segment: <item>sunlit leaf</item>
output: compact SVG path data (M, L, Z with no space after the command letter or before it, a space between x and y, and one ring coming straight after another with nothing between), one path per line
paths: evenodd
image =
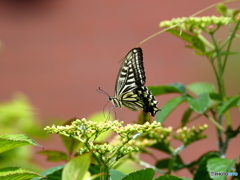
M24 180L29 179L35 177L42 177L42 176L34 172L27 170L24 169L19 167L6 167L8 168L4 168L0 169L0 179L3 180Z
M194 49L195 49L201 52L205 52L205 46L203 42L197 35L188 33L185 32L177 29L170 29L166 31L176 36L189 43L190 45L186 47L188 47Z
M207 94L215 92L215 88L213 84L204 82L196 82L198 83L193 83L186 86L187 89L193 93L198 96L203 93L209 93Z
M85 176L89 174L88 171L89 165L90 167L91 157L91 153L86 153L84 154L76 157L70 160L65 166L63 170L62 176L62 180L83 180Z
M2 134L4 135L0 135L0 153L3 152L7 151L14 148L25 145L28 145L41 146L35 142L35 141L31 139L27 136L23 134Z
M225 158L221 158L217 157L218 158L213 158L208 160L207 163L207 169L211 176L212 177L217 180L224 180L227 178L224 176L214 176L214 175L210 173L213 172L231 172L231 169L234 167L236 160L230 160Z

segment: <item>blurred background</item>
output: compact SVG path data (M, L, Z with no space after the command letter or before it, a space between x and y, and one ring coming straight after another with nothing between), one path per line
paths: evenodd
M33 111L40 125L48 125L54 119L61 120L62 123L72 118L86 118L97 112L102 112L104 106L108 100L106 96L95 91L99 87L113 96L116 78L120 65L119 61L134 47L141 41L160 30L159 25L160 21L169 20L175 17L189 16L198 11L212 4L220 1L212 0L194 1L190 0L180 1L173 0L163 1L156 0L150 1L84 1L74 0L70 1L58 0L0 0L0 103L7 102L15 98L22 98L34 107ZM146 86L161 85L179 82L188 84L198 81L216 83L210 64L202 57L194 55L191 49L185 48L183 42L170 34L164 33L157 36L141 45L144 56L144 63L147 80ZM238 94L240 90L239 63L240 56L236 54L227 66L226 75L227 91L229 96ZM196 158L196 154L200 154L210 149L213 150L217 149L217 144L211 143L216 140L214 129L209 128L208 133L210 137L209 141L205 140L190 147L183 152L185 162ZM39 140L41 145L46 149L61 149L62 146L56 136L52 135L48 140ZM185 107L177 109L163 124L169 126L176 126L180 124L179 117ZM125 122L132 122L137 119L139 112L133 112L127 109L123 109L122 117ZM33 159L46 168L53 167L55 163L47 163L42 155L35 155ZM228 150L228 158L234 158L240 152L239 140L234 147ZM159 108L169 100L171 96L156 97L159 102ZM213 8L199 15L217 15L216 10ZM240 1L227 4L229 8L240 7ZM234 42L233 50L239 51L240 42ZM195 124L207 123L211 125L207 120L203 119ZM39 136L45 136L45 131L40 130ZM239 119L239 110L233 112ZM28 123L23 119L21 124ZM35 151L42 150L38 146ZM181 172L188 176L186 171ZM107 109L113 106L109 104Z

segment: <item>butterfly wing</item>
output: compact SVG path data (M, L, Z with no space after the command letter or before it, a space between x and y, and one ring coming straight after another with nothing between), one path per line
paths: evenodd
M115 86L115 97L117 97L121 94L125 92L129 92L134 90L135 89L144 85L146 80L143 64L143 57L141 48L134 48L126 55L123 61L118 74Z
M144 86L146 79L143 63L143 56L141 48L135 48L130 51L129 52L125 57L120 68L116 82L115 89L115 97L111 98L113 103L115 107L121 107L121 105L135 111L142 109L144 112L149 113L153 116L160 110L156 106L158 103L155 98L152 94L148 89L148 88Z
M140 109L144 111L145 113L149 113L153 116L160 110L157 106L158 103L155 98L152 94L147 87L143 86L133 91L124 93L119 96L118 99L121 101L122 105L134 111L136 111Z

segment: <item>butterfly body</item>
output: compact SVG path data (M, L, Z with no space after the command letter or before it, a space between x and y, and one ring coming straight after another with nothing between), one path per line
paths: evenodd
M159 110L156 105L158 104L158 103L155 98L152 94L147 87L144 86L146 81L146 78L143 63L143 56L141 48L134 48L127 54L123 61L118 74L115 86L115 96L113 97L109 97L109 100L113 103L114 107L121 107L123 106L128 108L134 111L136 111L140 109L147 113L150 113L153 117Z

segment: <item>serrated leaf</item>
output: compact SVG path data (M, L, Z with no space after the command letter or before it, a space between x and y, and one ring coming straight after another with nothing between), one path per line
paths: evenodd
M60 165L60 166L53 167L44 171L45 172L40 173L40 175L41 175L48 178L50 180L62 180L62 172L64 165ZM39 180L44 179L44 180L47 178L37 177L35 178L30 179L33 180Z
M207 169L210 174L212 173L210 172L231 172L231 170L235 164L236 161L235 160L231 160L224 158L212 158L207 161ZM215 175L211 176L213 178L211 179L218 180L224 180L227 178L224 176L213 176Z
M145 168L147 169L140 170L129 174L122 178L122 180L135 180L133 179L140 180L152 180L154 176L154 170L150 168Z
M120 180L127 175L117 170L113 169L111 169L110 172L110 179L115 180Z
M224 113L229 109L233 107L238 105L240 98L240 96L237 96L230 98L222 104L218 112L218 115L220 115Z
M153 93L152 94L156 96L157 95L172 93L175 93L186 94L186 90L184 85L180 83L176 83L174 84L159 86L148 86L149 90Z
M193 93L198 96L203 93L207 93L207 94L215 92L215 88L213 84L204 82L196 82L198 83L193 83L186 86L187 89Z
M161 109L162 110L160 114L159 112L156 117L157 122L163 122L172 111L183 102L187 99L184 97L176 97L170 100L165 104L164 105Z
M65 166L63 170L62 176L62 180L83 180L86 174L88 174L88 169L90 165L91 159L91 154L93 153L86 153L84 154L76 157L70 160Z
M189 107L193 109L194 111L199 113L202 114L205 112L208 107L209 103L210 103L210 99L208 94L204 93L202 94L200 94L197 98L187 97L187 100Z
M19 167L8 167L6 168L1 168L0 171L0 179L3 180L9 180L13 179L20 180L24 180L29 179L35 177L44 177L34 172L27 170L24 169Z
M60 161L66 161L68 160L68 156L66 155L67 154L61 151L57 151L43 150L44 151L40 151L37 153L47 156L47 161L57 162Z
M35 141L31 139L27 136L23 134L2 134L4 135L0 135L0 153L4 152L17 147L25 145L28 145L41 146L35 142Z
M190 116L192 115L193 111L191 108L188 108L184 113L181 119L181 127L187 126L186 125L189 121Z
M186 178L182 178L170 175L164 175L162 176L161 176L155 179L156 180L190 180L192 179Z
M187 47L194 49L195 49L201 52L205 52L205 46L203 42L198 36L194 34L190 34L180 30L176 29L170 29L166 31L176 36L189 43L190 43L190 46Z

